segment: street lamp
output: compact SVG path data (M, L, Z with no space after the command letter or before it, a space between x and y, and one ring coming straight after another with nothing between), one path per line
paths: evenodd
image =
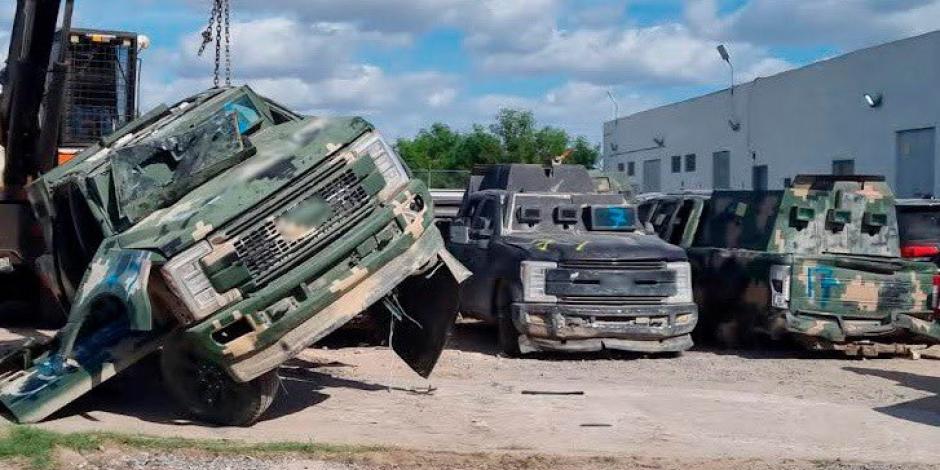
M607 95L613 106L613 120L617 120L620 115L620 111L619 104L616 99L611 90L607 90Z
M717 50L721 57L723 61L729 65L731 73L731 86L730 91L733 96L734 92L734 84L735 86L734 77L734 67L731 61L730 55L725 45L721 44L722 45L717 46Z

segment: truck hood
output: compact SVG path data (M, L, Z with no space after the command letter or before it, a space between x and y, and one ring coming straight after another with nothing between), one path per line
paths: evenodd
M153 250L170 257L204 239L215 230L267 199L301 175L372 129L371 125L362 118L310 118L261 130L249 139L256 151L253 156L217 175L184 196L171 206L154 212L118 236L118 242L123 248Z
M687 256L683 249L665 242L654 236L635 233L626 233L621 235L595 234L581 232L570 234L515 234L502 238L505 243L524 251L528 260L539 261L610 260L642 260L687 261Z

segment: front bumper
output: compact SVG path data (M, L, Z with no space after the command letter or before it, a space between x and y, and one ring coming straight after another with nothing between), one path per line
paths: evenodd
M521 353L543 351L587 352L609 349L638 352L679 352L691 348L693 344L690 335L698 321L697 305L693 304L626 306L600 306L523 303L513 304L513 323L520 334L519 341Z
M785 311L786 330L791 333L809 337L817 338L834 343L883 337L909 336L912 341L927 341L933 343L940 343L940 320L926 320L912 314L895 312L882 319L847 319L837 315L828 315L816 312L809 313Z
M336 330L388 294L403 281L417 272L424 266L441 262L448 266L444 269L455 269L451 264L439 232L432 228L424 233L403 255L397 257L380 268L370 275L361 279L357 285L304 322L284 335L274 343L232 363L229 368L230 372L238 381L249 381L278 366L314 343Z
M338 240L290 271L279 277L260 290L189 328L184 335L202 351L205 360L215 363L229 372L238 381L249 381L274 368L338 328L388 294L405 279L441 262L460 280L466 277L461 266L446 252L441 235L433 225L430 207L425 205L420 211L410 210L410 203L417 197L428 200L426 189L420 182L412 182L393 202L377 210Z

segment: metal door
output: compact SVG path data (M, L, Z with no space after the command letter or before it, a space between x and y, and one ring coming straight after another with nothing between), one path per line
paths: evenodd
M730 189L731 185L730 176L730 151L721 151L713 153L713 189Z
M643 170L643 192L657 192L661 191L661 161L659 158L654 160L650 160L644 161Z
M752 167L752 188L756 191L764 191L768 189L768 165L760 165Z
M934 196L935 172L935 128L899 131L897 134L897 176L895 191L899 197L913 198L930 197Z

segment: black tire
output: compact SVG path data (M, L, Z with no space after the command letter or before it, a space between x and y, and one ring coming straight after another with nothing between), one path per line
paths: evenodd
M519 333L512 321L511 302L511 294L505 288L498 288L494 302L498 326L498 341L500 349L502 355L508 357L517 357L521 356L519 344Z
M279 379L275 369L249 382L243 383L236 381L220 367L204 359L188 343L177 339L166 344L161 354L161 369L164 385L172 397L195 419L213 424L225 426L249 426L260 418L273 402L279 386Z

